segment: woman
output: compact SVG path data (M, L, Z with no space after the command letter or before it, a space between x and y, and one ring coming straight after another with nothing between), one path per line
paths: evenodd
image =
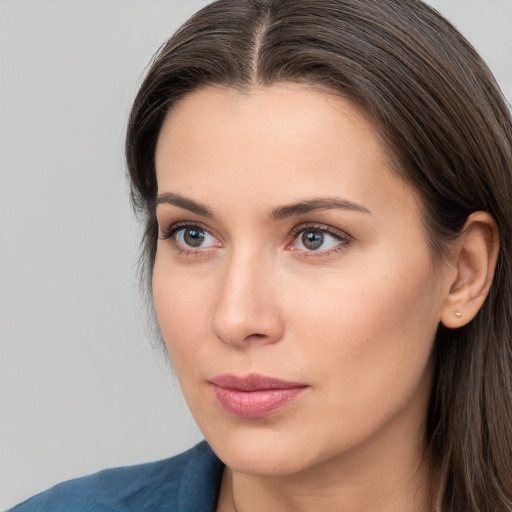
M460 34L434 11L417 0L219 0L196 14L158 53L134 103L128 128L126 148L134 204L145 220L144 271L154 302L156 317L187 402L207 441L186 453L159 463L108 471L60 485L13 510L208 510L244 512L256 510L512 511L511 346L512 124L508 107L485 64Z

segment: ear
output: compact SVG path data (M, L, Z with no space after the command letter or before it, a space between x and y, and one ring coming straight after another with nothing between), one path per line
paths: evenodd
M488 294L493 278L499 250L499 235L496 223L492 216L487 212L479 211L471 214L467 220L456 244L455 267L448 284L449 290L442 305L441 314L441 323L447 328L458 328L470 322L478 312Z

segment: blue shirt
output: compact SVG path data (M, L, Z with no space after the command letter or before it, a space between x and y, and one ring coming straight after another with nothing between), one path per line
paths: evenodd
M88 476L64 482L17 505L9 512L215 512L221 479L224 465L216 456L207 443L203 441L190 450L171 458L160 461L133 466L110 469Z

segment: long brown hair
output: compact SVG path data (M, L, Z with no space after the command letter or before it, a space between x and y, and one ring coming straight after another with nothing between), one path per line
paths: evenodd
M423 200L423 218L434 261L446 256L448 241L459 234L469 214L480 209L491 213L499 226L501 244L496 273L488 298L474 320L460 329L450 330L440 326L436 341L436 361L433 388L425 434L427 451L436 469L433 479L434 501L445 512L491 512L512 510L512 126L510 110L486 65L460 33L434 10L418 0L219 0L200 10L158 51L133 105L126 140L126 152L134 206L145 217L144 247L146 278L149 283L158 239L154 205L157 191L154 158L156 143L165 115L177 100L199 87L214 84L246 90L255 84L266 86L282 81L303 82L329 88L354 102L373 119L394 158L396 170L417 190Z

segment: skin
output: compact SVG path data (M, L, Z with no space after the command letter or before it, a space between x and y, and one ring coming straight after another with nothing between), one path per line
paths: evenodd
M227 464L217 510L243 512L260 510L329 511L429 511L426 458L422 458L424 425L431 384L433 339L458 271L451 262L434 267L420 216L420 203L412 188L390 169L388 154L372 123L347 100L304 85L285 83L246 92L210 87L189 94L171 109L162 128L155 153L159 196L173 199L156 206L160 233L153 275L154 299L158 320L186 400L198 424L214 451ZM226 372L241 376L257 373L307 385L304 394L267 417L252 419L232 417L219 406L209 380ZM269 213L286 205L321 198L336 198L351 202L352 208L325 208L304 212L287 210L288 215L277 218ZM301 241L304 230L328 230L319 249L312 250ZM205 230L203 246L191 247L183 236L186 224ZM208 213L166 194L178 195L206 208ZM167 239L162 239L177 222L181 230Z

